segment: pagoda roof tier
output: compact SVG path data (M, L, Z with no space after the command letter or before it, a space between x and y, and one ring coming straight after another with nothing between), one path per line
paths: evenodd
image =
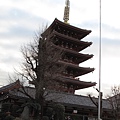
M61 21L56 18L55 19L52 23L46 30L46 32L45 30L43 34L42 32L42 36L44 36L48 35L55 29L56 29L65 33L65 32L73 36L77 36L75 37L80 40L86 36L90 33L91 33L91 30L82 29L71 25L69 24L67 24Z
M64 64L67 68L68 70L72 69L70 70L74 71L74 75L72 76L76 77L81 76L94 71L94 68L86 67L81 67L77 65L70 63L62 61L58 61L59 64Z
M75 89L76 90L90 87L94 86L98 83L94 82L87 82L76 79L64 76L59 76L57 80L63 83L65 83L69 85L73 85Z
M95 55L91 54L85 54L79 53L70 49L63 48L55 45L53 45L59 49L63 50L66 55L71 56L72 54L72 57L76 57L78 59L74 62L78 64L83 62L93 57Z
M66 51L65 49L66 54L68 55L72 55L72 57L76 57L77 58L76 63L78 64L83 62L93 57L93 54L89 55L91 54L84 54L75 52L67 49Z
M51 34L51 37L52 35L53 39L58 38L59 40L67 42L73 44L77 45L77 48L78 52L85 49L86 48L91 45L92 45L92 42L88 42L82 41L72 37L62 34L54 30Z

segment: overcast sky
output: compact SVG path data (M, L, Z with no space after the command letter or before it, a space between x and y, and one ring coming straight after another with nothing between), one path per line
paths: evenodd
M37 31L41 28L46 25L50 25L55 18L57 18L62 21L63 21L64 8L65 4L65 0L0 0L0 85L4 85L8 84L8 74L14 74L14 69L18 69L22 61L22 56L20 50L21 46L32 41L36 31ZM118 85L120 84L120 76L119 78L120 72L119 70L120 64L120 15L119 13L120 9L119 4L120 6L120 0L101 0L102 2L102 46L101 82L102 91L104 95L108 94L110 92L111 86ZM80 65L86 67L90 67L95 68L95 72L82 76L80 79L85 81L89 81L96 82L98 89L99 73L99 0L70 0L70 17L69 24L85 29L92 30L91 34L82 40L93 42L93 44L81 53L89 54L93 54L94 56L93 58ZM77 94L85 94L89 93L98 94L96 90L92 88L83 90L77 91Z

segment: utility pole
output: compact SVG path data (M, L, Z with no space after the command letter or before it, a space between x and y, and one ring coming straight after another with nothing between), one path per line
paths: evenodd
M101 0L98 2L100 2L99 5L100 5L99 8L99 13L100 11L99 18L99 93L98 106L98 120L101 120L100 116L101 118L101 98L102 100L101 95Z
M101 91L99 96L100 98L100 116L99 114L100 119L98 120L101 120L102 116L102 97L103 95ZM99 108L99 103L98 106Z
M99 102L98 102L97 106L100 111L99 110L100 113L98 117L100 117L100 119L97 120L101 120L102 117L102 96L103 96L103 93L99 91L98 89L93 87L94 89L96 89L99 94L99 96L98 96L98 101L100 100L100 104L99 104ZM100 106L99 105L100 105ZM100 108L99 108L100 107Z

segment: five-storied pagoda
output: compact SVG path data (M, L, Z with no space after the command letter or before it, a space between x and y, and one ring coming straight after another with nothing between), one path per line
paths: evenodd
M48 28L41 36L47 39L47 37L51 37L50 38L58 48L64 50L64 57L63 57L58 61L62 64L67 66L66 70L63 72L59 78L57 78L60 84L52 87L51 85L52 91L53 89L60 92L62 92L73 93L74 95L75 90L86 88L93 86L97 85L96 84L95 82L89 82L81 81L78 77L94 71L94 68L87 67L80 67L80 63L81 63L93 57L93 55L80 53L82 52L81 51L85 49L93 43L91 42L86 42L82 40L85 37L90 33L91 33L91 30L87 30L83 29L73 26L68 23L69 18L69 14L70 4L69 0L66 0L66 4L64 12L64 19L63 17L64 22L62 22L57 19L55 19L51 25Z
M65 120L97 120L98 112L97 104L98 98L89 98L88 96L78 95L74 94L76 89L77 90L82 89L94 86L97 84L94 82L89 82L81 81L80 76L81 76L94 71L94 68L87 67L81 67L81 63L86 62L84 61L88 60L94 56L89 54L84 54L81 52L92 44L92 42L88 42L81 40L88 35L92 31L83 29L73 26L68 23L69 18L69 14L70 4L69 0L66 0L66 4L64 14L64 22L62 22L57 19L56 18L53 22L46 30L42 35L42 37L46 40L50 39L53 43L53 46L63 51L64 53L58 61L60 65L66 66L64 71L60 72L59 77L58 77L54 79L58 82L54 86L51 84L45 89L50 91L46 93L45 94L44 114L46 117L46 108L53 108L55 104L59 104L64 105L65 109ZM16 82L0 88L0 111L2 108L3 103L9 103L11 107L8 107L8 109L12 114L13 115L18 116L17 110L18 111L19 110L16 106L16 105L20 107L21 106L25 105L28 101L29 104L31 100L31 97L35 97L35 89L31 87L24 87L24 89L28 95L23 94L24 93L19 91L23 90L21 88L20 80L16 81ZM108 118L110 118L112 114L110 105L108 102L108 100L102 99L102 120L113 120ZM29 114L31 118L35 116L36 109L32 109L30 114ZM16 112L14 111L13 110L11 106L16 109ZM3 114L1 114L0 118L1 118ZM28 94L30 96L31 96L29 99ZM11 112L9 109L11 108Z

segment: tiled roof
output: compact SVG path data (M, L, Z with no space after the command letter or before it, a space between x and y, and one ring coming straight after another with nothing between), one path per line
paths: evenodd
M27 98L29 97L25 95L23 89L21 88L20 87L18 91L10 91L9 93L13 95L15 95L19 97L23 97ZM33 99L35 96L35 89L31 87L26 87L24 88L28 95L29 94ZM20 92L21 91L23 92Z
M17 81L8 85L4 86L0 88L0 93L5 92L9 92L11 90L15 89L20 88L21 84L20 86L20 81L18 79Z
M96 108L96 107L93 102L92 102L88 96L75 95L71 94L64 93L52 92L51 94L50 92L46 98L46 100L50 101L51 99L51 101L65 104L69 104L73 106L79 106L80 108L80 106ZM102 101L103 107L103 109L110 109L110 105L107 100L103 99ZM99 100L97 98L93 98L93 100L97 102Z
M68 93L64 93L52 91L49 91L46 96L46 101L51 101L64 104L69 106L76 107L81 107L85 108L90 107L88 108L96 109L96 107L89 97L87 96L77 95ZM27 96L20 92L14 89L15 90L9 91L9 94L14 96L15 98L15 96L18 97L28 98ZM33 97L35 97L35 89L30 87L27 87L25 88L28 93ZM103 99L102 101L102 105L103 109L110 109L110 105L107 100ZM7 99L7 97L5 97L7 95L3 94L1 94L0 99L0 100L4 99L2 98ZM93 100L97 102L98 100L97 98L93 98ZM6 95L4 96L2 95Z
M42 36L46 35L47 33L48 35L48 31L52 30L57 26L62 26L62 28L67 30L70 31L74 32L78 34L79 39L81 39L88 35L90 32L91 34L91 30L82 29L68 24L66 24L63 22L62 22L56 18L55 19L52 23L46 30L43 34L42 32Z
M81 89L86 88L93 86L97 85L96 84L95 82L87 82L76 79L68 77L64 76L66 77L62 76L59 76L57 79L64 83L70 83L77 86L76 90L77 89Z

